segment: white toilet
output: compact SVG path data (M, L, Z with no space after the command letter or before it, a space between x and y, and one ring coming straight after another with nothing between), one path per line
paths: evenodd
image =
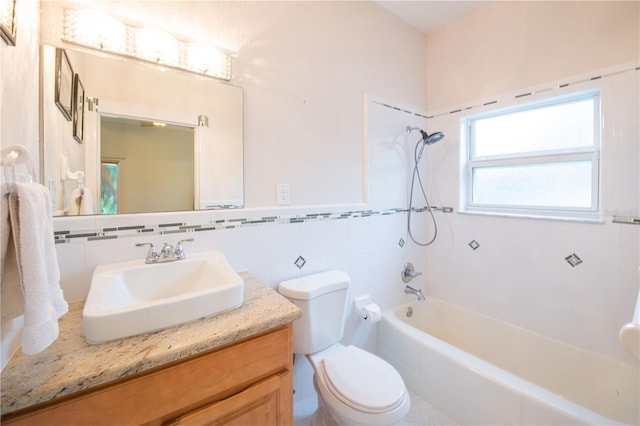
M353 346L344 346L339 343L343 335L347 297L350 278L345 272L333 270L282 282L279 286L279 292L302 310L303 317L294 322L294 353L306 355L314 369L314 384L318 397L318 409L312 419L312 425L391 425L401 420L409 412L410 398L401 376L390 364L375 355Z

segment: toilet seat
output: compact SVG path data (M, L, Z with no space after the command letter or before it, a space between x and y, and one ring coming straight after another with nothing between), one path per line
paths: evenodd
M393 411L405 402L406 394L404 383L398 372L389 364L377 356L353 346L348 346L332 352L322 359L322 367L319 372L322 376L322 381L334 397L346 405L354 409L365 413L378 414Z

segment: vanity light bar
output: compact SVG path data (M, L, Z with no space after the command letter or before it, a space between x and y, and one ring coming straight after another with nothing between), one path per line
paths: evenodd
M229 81L231 77L231 59L229 55L210 45L184 42L163 31L149 28L129 26L106 14L91 9L79 10L65 9L63 13L62 34L61 38L63 41L115 54L131 57L156 64L180 69Z

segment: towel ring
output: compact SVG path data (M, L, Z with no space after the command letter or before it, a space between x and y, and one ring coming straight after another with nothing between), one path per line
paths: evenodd
M26 167L28 174L28 181L33 182L35 178L29 157L29 152L27 148L21 145L14 145L4 148L0 152L0 163L3 169L3 173L5 180L7 183L16 181L16 174L15 170L16 166L23 165Z

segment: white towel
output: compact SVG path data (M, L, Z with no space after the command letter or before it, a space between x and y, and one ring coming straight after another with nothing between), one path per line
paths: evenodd
M58 319L68 311L68 305L59 286L60 274L58 266L53 233L52 208L48 190L44 186L34 183L11 183L8 197L11 231L18 267L18 271L24 302L24 327L22 335L22 351L26 354L35 354L47 348L58 336ZM3 286L12 284L3 282Z
M93 206L93 198L91 193L88 188L84 187L80 188L80 187L73 190L70 196L69 207L68 215L90 215L95 214Z
M91 192L88 188L84 187L82 191L82 195L80 205L80 210L79 214L84 215L91 215L95 214L93 204L93 197Z
M0 253L2 256L0 276L0 288L1 292L0 301L0 311L2 324L7 324L12 320L22 315L24 302L20 281L18 267L11 229L11 223L9 213L9 190L6 185L2 185L2 203L0 203L0 234L1 238L0 245Z
M69 204L68 202L69 207L67 215L75 216L80 214L80 208L82 200L82 188L75 188L71 193L69 199Z

